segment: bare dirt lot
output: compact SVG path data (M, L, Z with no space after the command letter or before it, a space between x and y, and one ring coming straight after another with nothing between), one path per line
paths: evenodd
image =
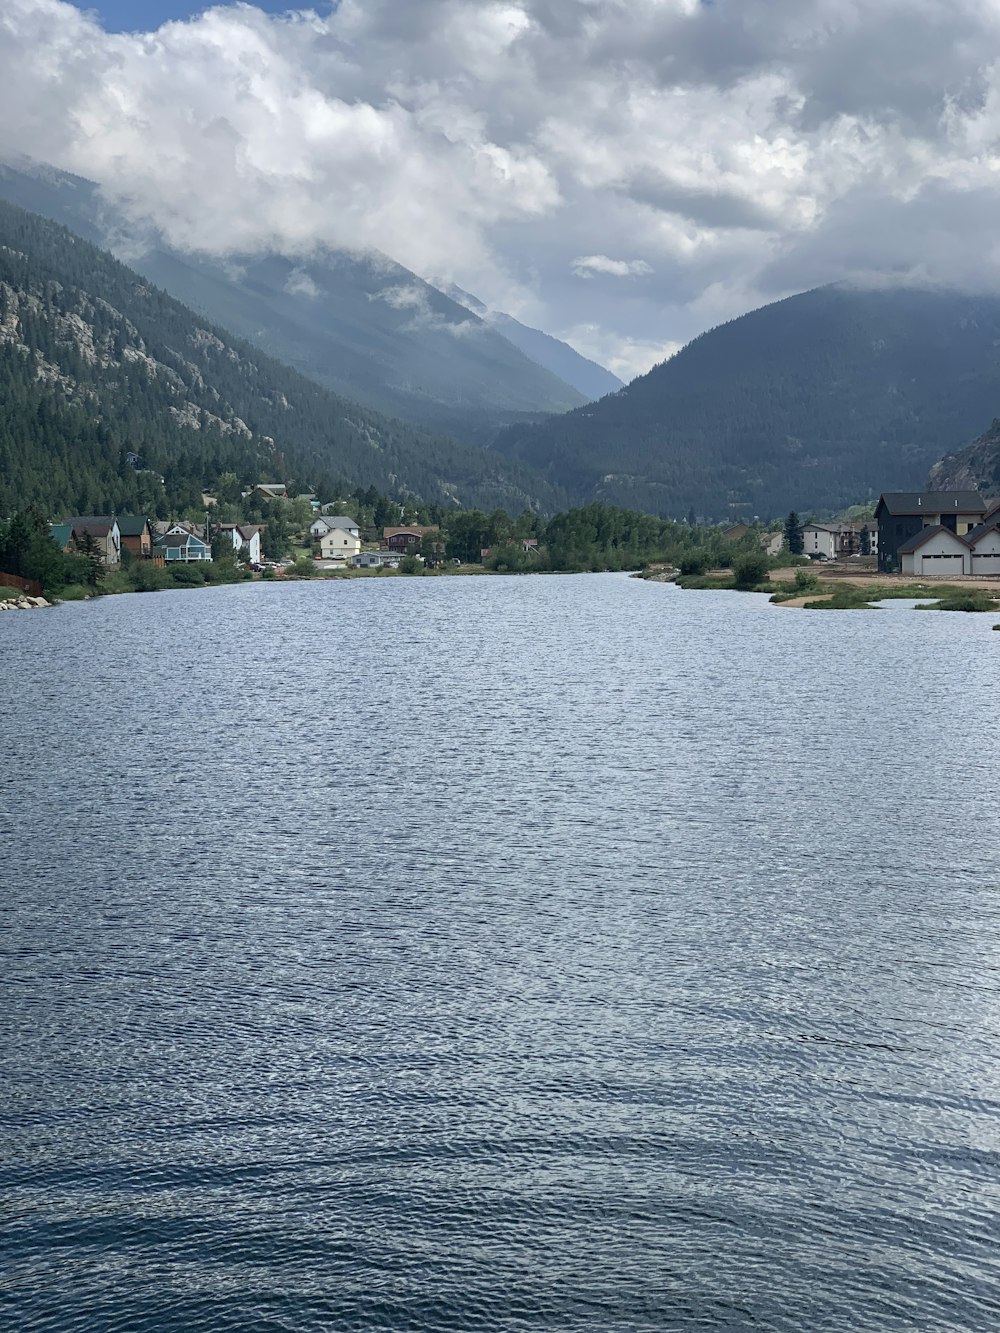
M818 564L810 568L823 581L838 581L852 586L863 587L872 584L887 586L921 583L931 586L936 583L991 592L1000 592L1000 577L958 576L945 576L938 579L925 575L918 578L912 575L892 574L881 574L874 571L858 571L831 564ZM771 571L770 579L775 582L793 582L797 571L793 568L784 568ZM728 571L718 571L720 575L725 575Z

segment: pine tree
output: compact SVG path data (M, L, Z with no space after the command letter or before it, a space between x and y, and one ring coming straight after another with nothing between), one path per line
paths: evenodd
M802 554L804 549L804 540L802 526L796 511L791 511L786 519L784 529L786 546L791 554L796 555Z

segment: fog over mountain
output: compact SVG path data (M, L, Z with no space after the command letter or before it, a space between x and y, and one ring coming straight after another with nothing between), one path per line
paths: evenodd
M347 0L281 15L246 4L221 5L146 32L107 32L97 17L61 0L5 0L0 21L0 144L93 179L135 218L152 218L177 248L218 255L272 251L308 256L316 246L380 250L420 276L437 275L629 378L708 327L779 296L834 280L885 281L996 290L999 266L995 234L998 185L994 146L1000 124L1000 9L989 0L891 0L869 7L847 0L410 0Z

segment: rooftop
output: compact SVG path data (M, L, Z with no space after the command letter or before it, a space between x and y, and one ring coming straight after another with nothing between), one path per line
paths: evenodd
M884 506L890 515L916 515L947 512L975 514L985 514L987 506L983 498L977 491L927 491L923 492L886 492L880 496L879 507Z

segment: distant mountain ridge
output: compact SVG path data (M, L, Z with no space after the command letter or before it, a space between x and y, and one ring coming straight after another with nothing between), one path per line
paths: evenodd
M916 489L942 454L975 434L1000 404L1000 298L908 289L863 290L834 286L803 293L742 316L697 338L675 356L611 396L539 424L505 429L494 444L495 451L530 464L581 502L597 499L676 518L693 508L700 517L720 519L781 515L790 509L834 513L851 503L875 498L883 489Z
M502 317L486 319L385 256L320 250L308 257L230 254L223 259L180 253L155 233L143 233L110 206L93 183L26 160L0 164L0 197L60 222L88 240L115 251L140 272L192 308L341 395L433 430L485 445L502 426L566 411L584 402L589 394L573 386L586 366L598 392L609 374L556 340ZM560 378L560 365L571 378Z
M195 314L132 270L57 224L0 200L0 516L31 502L47 513L165 512L199 505L202 488L227 471L252 484L263 476L315 486L345 483L449 505L504 507L514 512L539 504L558 509L561 494L523 468L476 448L426 433L343 399Z
M437 284L448 296L483 319L532 359L572 386L588 400L594 400L623 387L623 381L603 366L583 356L567 344L549 335L525 325L508 314L489 310L483 302L454 285Z

